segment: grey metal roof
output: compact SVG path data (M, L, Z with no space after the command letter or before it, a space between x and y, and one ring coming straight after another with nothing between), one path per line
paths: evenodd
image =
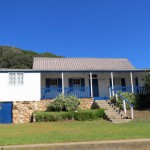
M136 68L127 60L129 59L120 59L96 58L34 58L33 65L33 69L36 70L42 70L59 71L84 71L89 70L93 71L106 70L133 70Z

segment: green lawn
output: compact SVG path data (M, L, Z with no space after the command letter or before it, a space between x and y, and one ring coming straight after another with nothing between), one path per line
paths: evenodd
M12 145L23 144L44 143L64 142L85 141L93 141L106 140L127 139L148 138L150 138L150 120L134 121L132 121L128 123L119 124L115 124L102 120L96 120L94 121L86 121L82 122L76 121L53 122L41 123L35 123L16 125L0 125L0 145Z

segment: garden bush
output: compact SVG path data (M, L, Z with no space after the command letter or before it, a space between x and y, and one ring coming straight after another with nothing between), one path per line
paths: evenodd
M119 94L120 94L125 98L132 104L134 105L136 101L136 95L132 93L124 92L119 92ZM122 111L123 107L123 103L122 100L118 95L118 99L117 101L115 96L111 98L111 102L115 104L117 105L115 106L118 106ZM130 109L130 107L126 102L126 108L129 109Z
M69 95L67 96L63 95L65 94L61 94L57 96L55 100L48 105L47 110L48 111L74 111L79 109L80 101L81 100L74 96Z
M75 112L74 111L74 116L73 116L75 120L82 121L83 121L90 120L88 121L94 120L100 118L104 118L105 115L104 110L105 109L96 109L94 110L83 110Z
M136 97L136 101L134 103L134 108L139 110L144 109L150 108L150 95L137 94Z
M132 105L133 103L134 109L138 109L138 110L150 108L150 96L149 94L145 95L141 94L136 94L124 92L120 92L120 94L130 102L131 102ZM115 96L111 98L111 102L113 103L121 109L123 109L123 104L121 103L123 103L121 98L119 97L117 101ZM126 108L129 109L130 109L129 105L127 104L126 103Z
M35 117L36 122L44 122L55 121L70 120L72 119L72 113L70 112L34 112L33 116Z
M33 115L37 123L38 122L42 122L55 121L70 120L72 119L80 121L93 120L100 118L104 118L105 116L104 110L102 109L95 109L91 110L82 110L76 111L62 112L64 111L58 112L34 112L34 114Z

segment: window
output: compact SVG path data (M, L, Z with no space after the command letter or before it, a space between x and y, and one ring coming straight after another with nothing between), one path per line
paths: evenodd
M9 73L9 84L12 85L22 85L23 83L23 73Z
M15 85L15 81L16 77L14 76L17 74L13 73L9 73L9 84L11 85Z
M73 79L73 87L79 87L81 84L81 80L79 79Z
M114 86L121 86L121 78L114 78Z
M17 73L17 84L22 85L23 83L23 73Z
M50 79L50 86L58 86L58 79Z

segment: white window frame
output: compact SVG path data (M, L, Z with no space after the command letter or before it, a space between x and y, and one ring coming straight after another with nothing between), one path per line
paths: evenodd
M20 86L24 84L24 73L22 72L9 72L8 75L8 81L9 85L13 86L18 85ZM13 75L13 76L12 77L12 75Z

